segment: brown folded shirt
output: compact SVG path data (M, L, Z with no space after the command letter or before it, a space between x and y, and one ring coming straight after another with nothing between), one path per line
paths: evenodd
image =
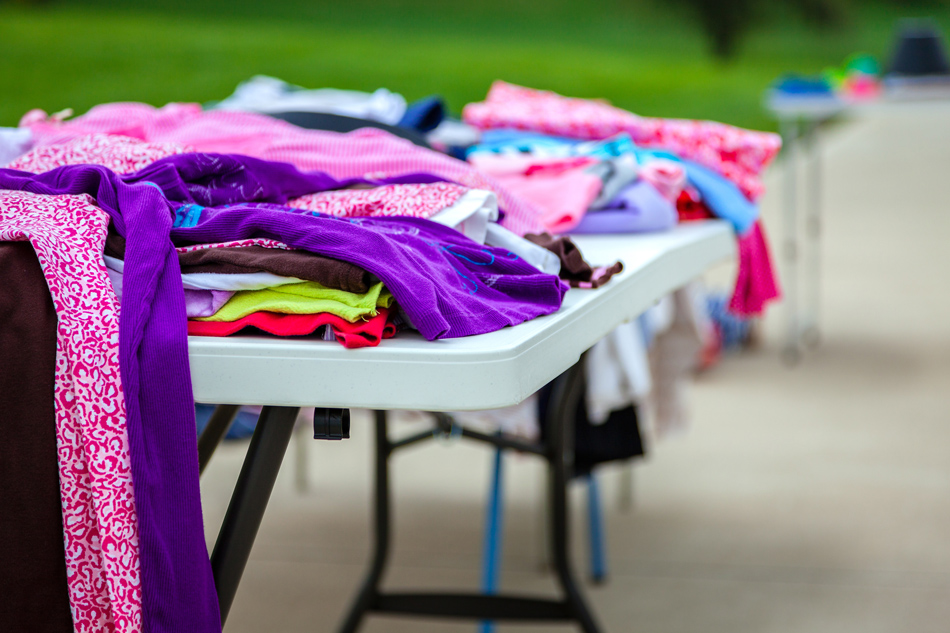
M264 272L316 282L327 287L360 294L366 293L374 281L373 276L362 268L350 263L301 250L289 250L269 248L257 246L202 249L178 254L182 273L238 274ZM105 249L107 255L124 259L125 239L110 230Z
M261 272L266 271L280 276L293 277L316 282L327 287L361 294L367 292L371 283L371 275L359 267L349 263L299 250L293 251L256 246L205 249L178 254L182 273L212 273L227 274Z
M26 631L69 633L73 631L68 595L59 486L54 403L54 382L57 317L36 253L28 242L0 242L0 408L0 572L0 631Z

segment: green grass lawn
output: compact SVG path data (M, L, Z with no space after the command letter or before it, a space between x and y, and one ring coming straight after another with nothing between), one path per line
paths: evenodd
M230 94L237 83L253 74L270 74L303 86L370 90L383 86L412 98L441 93L456 112L467 102L483 98L492 80L501 79L576 96L605 98L639 114L714 119L765 130L775 127L761 109L762 90L780 73L791 70L814 73L858 50L886 58L897 10L880 7L855 9L851 25L835 32L814 31L788 16L773 15L753 31L735 60L725 65L709 58L701 32L686 18L649 1L485 0L458 6L434 0L351 0L347 2L276 0L267 3L244 0L141 0L132 8L105 2L52 2L36 7L0 5L0 125L15 125L23 113L36 106L51 112L69 107L80 113L98 103L130 99L159 105L172 101L212 101ZM936 15L945 29L950 19Z

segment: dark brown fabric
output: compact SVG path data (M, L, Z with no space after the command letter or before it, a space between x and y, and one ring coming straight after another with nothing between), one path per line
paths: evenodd
M124 257L126 246L126 240L116 232L112 224L110 222L104 249L104 254L124 261Z
M0 631L58 632L69 633L73 630L68 598L58 474L54 410L54 380L56 341L56 315L40 265L32 246L27 242L0 242Z
M561 262L559 277L574 287L585 288L597 288L606 283L613 275L617 274L623 270L622 262L616 262L610 266L599 268L594 268L585 261L579 249L568 236L554 236L546 232L539 234L526 234L525 239L546 249L558 256Z
M542 247L557 255L561 262L560 277L565 280L570 280L575 278L580 281L587 281L593 269L584 259L578 248L569 237L561 236L557 237L545 232L540 234L526 234L525 239Z
M350 263L304 251L294 251L253 246L248 247L203 249L179 254L179 262L183 273L239 274L261 272L268 272L278 275L316 282L327 287L360 294L366 293L373 282L372 276L360 267ZM125 240L111 229L106 241L105 254L124 260Z
M205 249L179 254L182 273L219 273L223 274L248 273L265 271L278 275L312 281L327 287L360 294L366 293L371 285L371 275L354 264L303 251L293 251L255 246Z

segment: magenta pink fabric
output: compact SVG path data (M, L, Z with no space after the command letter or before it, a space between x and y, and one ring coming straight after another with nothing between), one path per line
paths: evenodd
M10 163L7 168L34 173L40 173L67 165L90 164L102 165L119 174L127 174L141 169L162 158L194 150L178 143L152 143L128 137L94 134L76 138L61 144L39 146Z
M299 208L340 217L376 217L407 216L427 219L455 204L470 189L451 183L440 182L427 184L386 185L369 189L350 189L309 194L289 201L288 206Z
M54 400L68 590L74 627L78 633L137 632L142 630L142 592L137 519L126 425L126 412L119 363L119 302L113 291L102 258L109 218L87 195L39 195L18 191L0 191L0 241L29 240L38 254L57 314L57 344Z
M59 144L87 134L101 133L126 136L151 142L184 144L203 152L236 153L273 161L288 162L305 171L322 171L338 179L355 178L377 179L412 174L429 174L467 187L494 191L505 214L502 224L516 233L537 232L543 228L537 218L541 212L531 204L508 191L497 181L481 173L463 161L423 148L381 130L366 128L345 134L305 129L259 114L220 110L204 112L198 104L170 104L160 108L138 103L114 103L96 106L80 117L64 122L51 119L41 110L30 111L21 119L20 126L30 128L38 145Z
M481 129L514 128L585 140L605 139L622 132L628 132L636 144L642 147L666 149L686 159L692 160L718 172L735 183L749 199L754 200L764 191L758 176L779 151L782 141L777 134L746 130L718 122L642 117L600 101L564 97L553 92L530 89L497 80L492 86L484 102L467 104L463 111L463 121Z
M781 293L772 266L767 241L761 221L756 221L751 230L746 235L738 237L738 271L734 293L730 301L729 310L736 315L757 316L762 314L767 303L780 297Z

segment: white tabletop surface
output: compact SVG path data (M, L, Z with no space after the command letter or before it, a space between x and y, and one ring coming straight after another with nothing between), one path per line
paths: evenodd
M682 225L670 232L657 234L578 236L574 238L588 262L599 266L621 260L625 271L597 290L569 290L559 312L487 334L428 342L416 333L403 332L373 348L347 349L335 342L242 335L227 337L189 337L190 365L196 402L213 403L427 410L477 410L517 404L576 362L582 353L619 324L637 317L657 300L735 253L735 240L726 222L712 221Z
M823 120L839 114L853 105L834 94L815 95L811 94L799 95L787 95L774 91L770 91L766 94L765 106L774 116L780 119L801 118L806 118L814 120Z
M767 92L764 101L765 108L771 112L775 118L782 120L805 119L813 121L823 121L844 112L851 114L884 111L893 108L906 108L911 105L922 106L945 106L950 99L950 81L937 83L907 81L890 83L885 79L885 92L877 98L861 100L850 100L833 95L785 95L772 91Z

